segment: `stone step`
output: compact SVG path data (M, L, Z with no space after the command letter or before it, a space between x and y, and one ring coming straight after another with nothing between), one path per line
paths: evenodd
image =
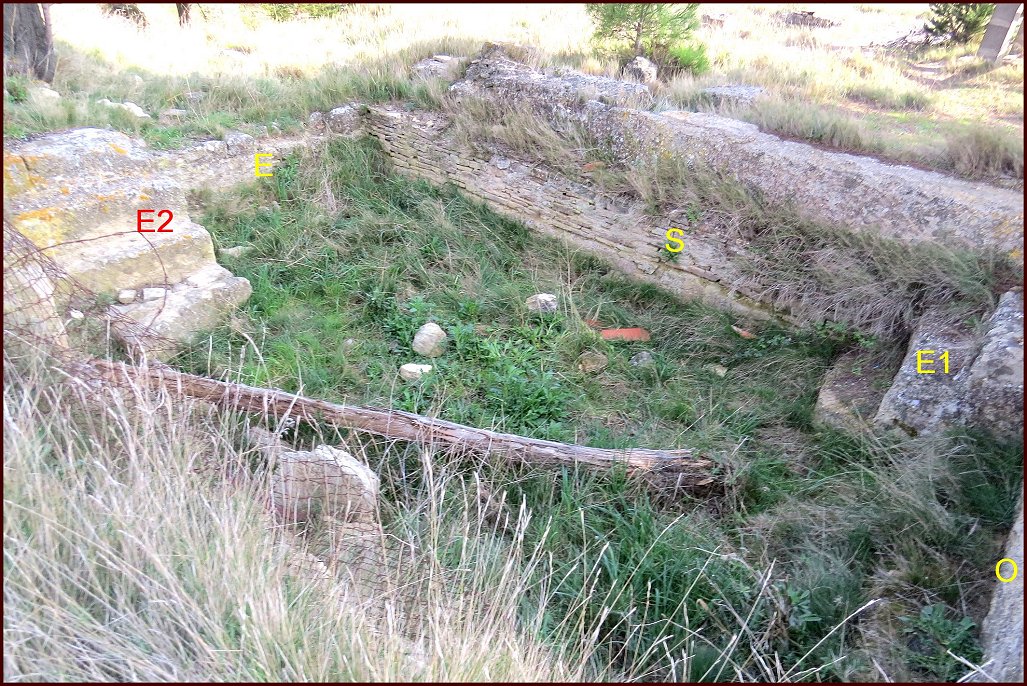
M10 180L14 185L13 192L22 192L36 187L45 180L52 184L87 180L91 182L111 178L120 178L146 169L150 158L144 141L116 131L92 128L80 128L54 134L45 135L31 141L16 144L4 152L5 187Z
M110 312L113 318L112 331L131 350L145 353L149 358L165 361L175 354L178 346L188 343L196 333L213 328L248 298L253 290L246 278L233 276L227 269L212 263L192 273L181 283L166 291L163 296L144 302L110 306Z
M205 266L216 265L212 240L205 228L189 221L176 224L173 233L137 233L134 229L123 233L58 245L43 251L72 279L85 288L97 294L115 294L120 290L179 283Z

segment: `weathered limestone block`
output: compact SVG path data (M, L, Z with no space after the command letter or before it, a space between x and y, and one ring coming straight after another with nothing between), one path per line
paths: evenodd
M1009 292L1002 296L999 306L986 322L984 334L976 334L966 323L949 321L942 313L930 312L922 317L912 335L907 353L891 387L885 396L873 422L884 429L896 428L912 435L942 432L954 426L974 427L1004 438L1023 437L1023 292ZM933 364L921 363L923 373L917 373L917 351L929 351L921 354L922 360L933 360ZM947 350L949 370L946 374L941 356Z
M197 332L213 328L248 298L253 291L247 279L234 276L220 265L212 264L190 275L184 282L184 286L166 292L164 297L144 302L110 306L113 333L131 349L145 351L149 357L163 361L168 359L176 352L179 345L188 343Z
M30 172L50 179L61 177L88 179L92 175L119 172L138 168L145 164L147 157L144 140L132 138L120 132L91 128L82 128L44 135L34 140L12 146L9 152L21 157Z
M832 428L853 433L859 433L868 430L896 371L896 363L889 356L862 350L853 350L839 356L824 375L814 410L814 423L819 426Z
M583 94L585 80L601 93L620 93L625 82L573 74L551 76L509 59L500 48L493 46L472 62L464 79L450 88L458 97L482 96L507 106L523 102L553 123L580 125L599 141L606 141L620 161L630 163L659 150L722 170L761 190L770 200L794 202L799 209L816 218L846 224L854 229L878 226L884 235L904 241L932 240L971 247L998 247L1023 263L1023 195L1017 192L909 167L884 163L872 158L828 151L761 132L754 125L710 114L687 112L657 113L611 106Z
M84 287L95 293L114 293L123 289L137 289L149 284L178 283L201 267L216 264L211 236L203 227L187 221L176 224L174 232L141 234L131 231L94 240L61 244L43 251L50 257L72 278Z
M985 666L982 670L990 679L977 675L971 681L1023 683L1024 671L1024 559L1023 555L1024 539L1024 502L1021 494L1017 516L1008 538L1003 557L1011 559L1017 564L1017 577L1006 583L995 579L991 607L982 627L982 639L985 655ZM1011 566L1005 562L999 570L1008 579L1012 573Z
M319 515L352 522L375 521L380 480L370 469L347 452L327 445L321 445L310 451L284 451L278 454L271 484L272 501L278 514L289 522L303 522Z
M990 318L982 347L969 371L966 383L971 410L970 421L973 425L985 427L997 435L1008 437L1017 437L1023 434L1024 404L1024 305L1022 292L1008 292L1001 297L997 308Z

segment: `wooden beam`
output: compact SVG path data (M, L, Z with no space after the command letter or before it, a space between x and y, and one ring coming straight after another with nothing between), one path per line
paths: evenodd
M309 423L324 422L334 426L423 444L443 444L452 449L463 449L539 466L581 466L608 470L622 464L630 475L641 477L660 489L707 490L718 481L715 462L686 449L658 450L635 448L622 450L597 448L556 442L491 431L397 410L342 405L292 394L283 391L215 380L181 372L160 363L141 368L99 359L87 363L107 382L176 390L181 394L227 408L281 417L287 415Z

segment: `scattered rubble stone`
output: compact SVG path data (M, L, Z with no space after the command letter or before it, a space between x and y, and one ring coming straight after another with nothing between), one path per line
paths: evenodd
M602 371L608 364L608 360L607 356L601 353L586 351L580 355L577 361L577 368L584 373L592 373Z
M420 379L426 374L430 373L433 369L432 365L408 363L401 366L399 370L399 373L402 378L409 381L415 381Z
M429 357L437 357L443 354L448 338L444 330L432 321L422 326L416 333L414 337L412 346L414 351L422 355Z
M228 248L219 249L220 254L234 258L238 258L244 255L252 249L252 246L241 245Z
M639 367L640 366L647 366L654 363L655 359L652 353L648 351L641 351L630 358L629 363L633 366Z
M134 103L130 102L118 103L113 102L105 98L98 101L98 103L112 109L120 109L139 119L150 119L150 116L140 107Z
M541 313L555 312L558 308L558 300L556 295L547 293L539 293L526 298L525 305L529 311Z
M124 304L128 304L136 301L137 291L133 289L123 289L118 292L117 299L119 303Z

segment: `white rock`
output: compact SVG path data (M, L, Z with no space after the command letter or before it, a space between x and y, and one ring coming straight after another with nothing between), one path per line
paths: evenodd
M117 298L118 302L124 304L128 304L134 302L136 298L137 291L133 289L123 289L118 292Z
M654 361L654 357L650 351L641 351L633 356L629 361L632 366L644 366L652 364Z
M143 296L143 301L146 302L164 298L166 295L166 289L154 287L154 288L142 288Z
M75 309L70 309L69 314L72 319L79 320L84 319L85 314L80 311Z
M220 250L220 254L234 258L240 257L247 253L252 248L250 246L241 245L228 248L224 248Z
M98 104L114 109L120 109L139 119L150 119L150 116L140 107L134 103L130 102L118 103L113 102L105 98L98 101Z
M555 312L558 308L558 301L556 295L547 293L539 293L526 298L525 305L529 311L536 312Z
M308 120L308 127L318 129L323 128L325 124L324 113L317 111L310 113Z
M415 334L412 346L414 351L422 355L429 357L437 357L443 354L448 338L444 330L432 321L422 326Z
M402 378L408 381L414 381L418 380L424 375L431 372L433 368L432 365L409 363L401 366L399 370L399 373Z

